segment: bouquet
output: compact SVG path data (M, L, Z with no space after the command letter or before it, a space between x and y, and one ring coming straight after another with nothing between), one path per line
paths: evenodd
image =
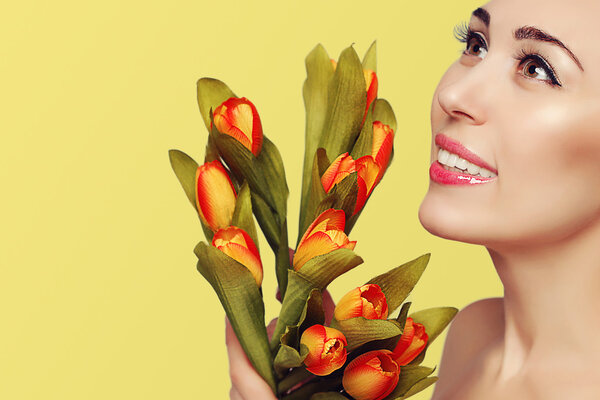
M280 399L355 399L360 400L405 399L434 383L433 369L421 365L427 348L458 312L454 307L440 307L409 313L411 302L404 302L427 266L429 253L414 259L349 291L335 306L333 318L327 318L323 305L323 292L334 279L361 264L363 260L354 251L356 241L350 240L349 235L374 189L381 181L392 159L396 120L390 104L377 96L376 47L374 42L361 61L352 47L345 49L337 61L331 59L320 44L306 58L307 77L303 89L306 112L305 148L298 238L294 250L290 249L287 226L287 206L288 190L283 163L278 149L263 132L259 112L249 99L237 96L224 82L209 78L201 78L197 84L199 108L208 132L204 163L200 165L185 153L174 149L169 152L172 167L199 218L207 241L198 243L194 250L198 258L197 269L213 287L220 300L241 345L253 366ZM255 218L275 256L275 270L282 303L274 334L268 338L264 317L265 311L261 287L263 272Z

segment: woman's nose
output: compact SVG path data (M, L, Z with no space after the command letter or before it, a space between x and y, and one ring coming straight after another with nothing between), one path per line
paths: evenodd
M482 60L477 65L469 67L461 66L459 67L455 66L450 68L461 68L454 74L450 74L455 78L447 82L442 82L442 85L438 91L437 101L445 113L452 118L474 125L481 125L487 120L488 108L490 105L491 95L494 90L492 86L499 83L491 79L492 73Z

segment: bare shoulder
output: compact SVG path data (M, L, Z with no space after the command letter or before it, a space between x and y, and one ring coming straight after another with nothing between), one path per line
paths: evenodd
M504 323L503 316L503 298L490 298L477 301L467 306L458 312L451 324L445 342L440 368L440 381L446 374L450 374L457 370L462 370L464 365L469 364L490 344L502 336Z

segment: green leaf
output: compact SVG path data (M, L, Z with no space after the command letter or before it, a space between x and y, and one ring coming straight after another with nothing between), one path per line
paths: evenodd
M201 242L193 249L199 260L197 266L198 270L212 286L219 298L241 345L253 366L275 392L276 385L272 367L272 358L268 341L264 318L264 306L261 293L252 274L246 267L217 249Z
M393 320L389 320L367 319L363 317L357 317L346 320L332 322L332 327L341 330L348 342L347 350L351 351L369 342L376 340L381 340L391 338L395 336L401 335L402 331L401 327Z
M196 193L195 186L196 172L198 167L198 163L185 153L178 150L173 149L169 151L169 157L172 168L176 175L186 195L196 211L197 211L196 202Z
M368 69L376 72L377 71L377 67L376 54L377 50L376 41L373 41L373 42L365 54L363 58L362 65L363 69Z
M302 213L306 206L311 177L314 155L320 141L323 128L327 115L327 108L328 90L329 84L334 75L334 71L329 56L321 44L318 44L305 59L307 74L307 78L304 83L303 88L303 95L306 113L305 150L302 184L301 211L301 221L303 220Z
M315 376L303 367L301 368L296 368L291 371L288 375L279 382L278 387L278 393L282 394L286 392L293 387L302 382L310 378L314 378Z
M209 135L208 138L205 151L205 157L204 162L206 163L211 162L215 160L220 159L220 154L219 156L218 150L211 135Z
M263 137L262 149L255 161L253 166L262 177L266 185L263 191L269 194L264 198L274 200L271 205L277 212L281 221L285 220L287 215L287 201L289 192L286 180L284 166L279 150L267 137Z
M301 209L300 218L300 225L297 242L298 244L306 230L318 215L316 212L320 204L326 196L326 193L321 182L321 177L330 165L326 152L323 148L318 148L316 151L313 163L311 184L310 189L306 197L308 198L305 206Z
M428 336L428 340L425 348L409 365L416 365L423 361L426 351L430 345L450 323L458 311L458 309L453 307L436 307L428 309L421 310L411 314L410 315L414 322L423 324L426 332Z
M373 102L370 107L368 111L361 131L359 135L357 140L352 149L351 155L354 160L366 155L372 155L373 127L373 113L375 102Z
M169 150L169 156L171 165L188 199L196 211L206 238L206 239L211 242L214 234L212 231L201 219L196 204L196 198L195 177L198 164L190 157L186 154L178 150Z
M390 126L396 133L397 125L395 115L390 104L384 99L378 98L375 102L374 112L373 113L373 121L380 121L384 124Z
M299 319L306 305L306 302L313 289L317 288L314 283L307 280L292 270L288 270L287 290L283 299L281 308L274 332L271 338L270 345L272 351L276 350L280 343L281 337L288 326L292 327L298 324Z
M407 302L402 305L402 306L398 316L396 320L404 330L405 323L408 315L408 312L412 303L411 302Z
M428 335L428 344L432 342L450 323L458 311L458 309L453 307L436 307L433 308L422 310L415 312L410 315L414 322L423 324Z
M315 257L307 261L298 272L292 270L288 270L288 275L287 290L283 300L281 309L274 333L271 339L271 349L275 350L280 342L280 338L286 327L298 324L299 318L304 308L307 299L313 289L317 289L322 290L337 277L357 266L363 262L362 258L358 256L351 250L344 248L339 248L331 252Z
M339 248L331 252L315 257L307 261L300 269L297 274L313 284L315 288L323 289L327 287L333 280L348 271L359 265L363 262L362 258L357 255L351 250L344 248Z
M317 393L311 396L309 400L347 400L347 397L343 396L341 393L337 392L320 392L322 393Z
M237 97L226 84L216 79L210 78L201 78L197 83L197 98L200 111L204 122L209 132L211 131L211 120L210 111L215 109L226 100L232 97Z
M327 118L323 127L323 134L319 143L319 147L323 147L329 156L334 158L343 153L350 151L361 129L362 122L366 107L366 85L362 65L353 47L349 47L341 53L338 64L328 90Z
M321 392L337 391L342 389L342 376L336 376L334 377L328 378L321 380L310 382L302 386L297 390L289 394L282 397L282 400L303 400L310 399L312 395Z
M251 193L252 209L269 245L275 253L279 248L279 242L281 233L280 230L280 223L276 213L258 193Z
M438 380L438 377L428 377L418 382L410 388L407 392L401 399L402 400L406 399L424 390L433 384Z
M402 265L372 279L367 283L379 285L386 297L389 313L391 313L400 306L415 286L425 269L430 258L429 253Z
M322 303L322 296L319 289L312 289L306 301L306 303L298 319L298 323L292 326L288 326L281 338L281 343L287 345L296 349L299 348L300 336L308 327L318 324L323 325L325 320L324 310Z
M248 233L254 242L258 249L259 244L257 232L253 217L250 190L246 182L244 182L238 193L234 213L232 219L231 225L239 227Z
M291 368L299 367L303 365L303 362L306 355L302 356L297 350L285 344L281 344L274 360L274 367L275 371L280 378Z
M403 366L400 370L400 375L398 383L395 389L384 399L389 400L395 400L402 399L413 386L433 373L434 369L422 366Z
M280 236L278 242L278 246L275 255L276 260L275 265L277 281L281 296L285 296L287 285L288 271L290 268L290 254L288 245L288 241L287 220L284 219L283 224L280 228Z

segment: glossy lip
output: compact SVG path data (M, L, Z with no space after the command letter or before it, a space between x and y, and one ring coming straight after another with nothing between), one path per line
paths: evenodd
M477 155L465 147L459 142L441 133L437 133L435 137L435 144L441 148L455 154L464 159L478 166L486 169L498 175L498 170L492 166L482 159Z
M437 183L449 185L474 185L486 183L494 180L497 177L488 178L477 176L446 170L443 165L436 160L430 165L429 173L431 180Z

